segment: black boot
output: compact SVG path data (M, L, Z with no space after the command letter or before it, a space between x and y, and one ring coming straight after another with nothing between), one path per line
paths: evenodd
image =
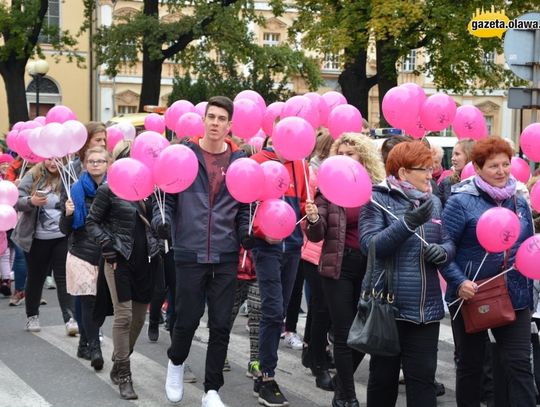
M313 375L315 376L316 383L316 387L320 388L326 391L334 391L334 385L333 387L332 377L327 369L317 368L312 368L311 370Z
M77 356L78 358L82 358L86 360L90 360L90 351L89 346L87 340L85 336L81 335L79 341L77 352Z
M304 345L303 349L302 350L301 360L302 364L305 368L311 368L311 356L309 351L309 347Z
M118 385L119 383L119 375L118 377L119 371L119 367L117 362L113 361L113 365L111 370L110 373L110 378L112 382L114 385Z
M360 407L358 400L356 398L339 400L334 397L332 401L332 407Z
M159 324L153 322L149 322L147 334L148 334L148 337L151 342L157 342L159 338Z
M122 362L118 362L118 367L119 389L121 398L127 400L131 400L138 399L138 395L134 392L133 386L130 368L130 361L128 360Z
M98 340L92 341L89 345L90 352L91 366L97 371L101 370L103 368L104 362L101 350L100 342L99 339Z

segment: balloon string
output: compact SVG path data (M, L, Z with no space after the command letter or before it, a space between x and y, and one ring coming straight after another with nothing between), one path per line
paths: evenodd
M304 177L305 181L305 185L307 196L307 200L310 201L312 200L311 195L308 177L306 167L306 163L305 159L302 159L302 164Z
M70 189L70 184L67 172L64 165L63 164L60 159L56 158L52 158L52 161L56 164L60 178L65 189L69 200L70 198L71 200Z
M373 199L371 199L372 204L373 203L384 211L390 215L394 218L399 220L399 219L396 215L391 212L386 208ZM414 232L414 233L425 245L429 245L429 243L421 236L418 233Z
M477 277L479 272L483 265L489 253L486 250L486 252L475 274L472 280L474 282ZM447 305L450 306L451 306L458 302L462 298L459 298L455 300L451 303ZM459 307L458 310L459 312Z
M155 188L154 191L154 196L155 196L159 211L160 211L160 215L162 219L162 224L165 224L165 211L164 207L165 197L165 192L163 192L163 197L161 197L161 191L159 188ZM169 251L169 247L167 239L164 239L164 251L166 255Z
M301 218L301 219L296 222L295 226L296 226L300 223L305 219L307 218L307 214L305 215Z
M260 202L256 202L256 205L252 215L252 208L251 204L249 205L250 211L250 218L248 231L248 235L251 235L254 219ZM244 250L243 258L242 259L241 267L242 269L245 265L246 260L247 256L247 250Z
M19 175L18 180L21 180L22 178L23 177L28 165L28 161L25 159L24 158Z

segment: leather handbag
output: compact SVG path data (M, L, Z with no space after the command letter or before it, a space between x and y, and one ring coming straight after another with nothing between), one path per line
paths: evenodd
M480 332L488 329L495 328L507 325L515 321L516 317L508 291L505 275L501 274L494 278L480 280L476 281L479 286L484 282L491 280L480 287L472 299L467 300L463 303L461 311L464 322L466 333L470 334Z
M372 283L373 273L375 266L375 244L371 243L369 249L366 275L364 281L362 294L358 304L358 311L350 329L347 341L347 345L351 348L364 353L381 356L394 356L400 353L399 336L395 319L395 315L393 287L393 264L390 260L386 262L386 266L384 271L383 288L379 291Z

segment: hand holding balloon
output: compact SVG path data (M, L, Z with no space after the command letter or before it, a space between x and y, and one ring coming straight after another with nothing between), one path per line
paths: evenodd
M306 205L305 207L307 219L310 223L316 223L319 219L318 209L316 205L311 201L306 201Z

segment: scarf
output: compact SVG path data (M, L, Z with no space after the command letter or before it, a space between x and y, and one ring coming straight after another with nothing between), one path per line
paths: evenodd
M430 186L430 190L427 192L423 192L417 189L417 188L407 181L398 179L392 175L387 177L388 183L393 186L401 190L410 200L414 202L415 206L419 206L421 202L425 201L430 198L432 194L431 185Z
M97 185L87 171L84 171L81 175L76 183L74 183L71 189L71 198L75 207L73 216L74 216L72 227L74 229L79 229L84 227L86 218L88 214L88 212L85 201L86 197L94 199L96 193ZM104 181L107 180L105 176Z
M510 175L507 183L503 188L496 187L488 183L482 178L478 174L474 178L475 185L479 188L486 193L497 202L501 202L515 195L517 187L517 182L513 175Z

